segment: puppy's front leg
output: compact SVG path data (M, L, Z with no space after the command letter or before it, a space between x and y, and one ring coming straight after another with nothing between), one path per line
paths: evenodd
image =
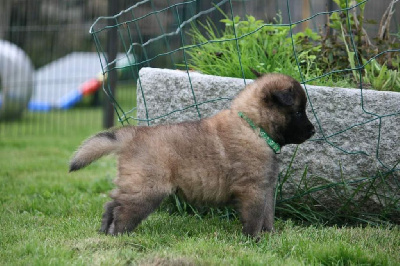
M264 231L271 232L274 230L273 223L274 225L275 205L275 191L274 187L270 187L266 189L266 202L264 212L264 219L262 229Z
M265 196L265 192L261 191L254 191L253 189L246 192L247 193L242 193L237 197L239 201L239 209L241 221L243 225L243 234L248 235L252 237L256 237L260 232L263 226L265 213L264 214L266 202Z

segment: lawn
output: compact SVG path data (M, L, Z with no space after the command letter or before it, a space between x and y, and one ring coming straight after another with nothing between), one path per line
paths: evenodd
M101 265L149 264L256 265L300 265L304 264L347 265L357 264L372 265L400 265L400 234L398 226L392 225L377 227L329 227L322 225L302 225L289 220L276 219L276 232L272 234L265 234L258 243L241 235L241 226L238 220L226 219L210 216L202 217L186 214L170 214L163 206L141 224L133 234L116 237L102 235L97 232L100 226L103 205L108 199L107 193L113 187L112 180L115 175L115 158L106 157L81 171L68 174L68 162L73 152L83 139L101 129L101 112L99 108L78 107L70 111L36 115L28 115L18 122L8 123L3 131L17 132L22 128L35 127L31 119L50 120L55 125L63 125L27 134L2 134L0 138L0 265Z

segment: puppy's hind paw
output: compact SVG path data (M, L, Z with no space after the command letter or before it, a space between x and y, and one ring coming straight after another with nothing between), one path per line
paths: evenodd
M102 224L100 230L99 228L99 233L109 234L113 234L114 228L115 227L114 224L115 217L114 216L114 208L120 205L115 201L111 201L111 202L106 203L104 207L105 211L102 218Z
M111 224L108 229L107 234L112 235L116 235L115 232L115 226L114 222L112 223Z

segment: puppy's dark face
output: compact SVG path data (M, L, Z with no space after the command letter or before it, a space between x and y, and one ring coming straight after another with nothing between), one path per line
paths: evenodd
M281 145L292 144L299 144L310 138L315 132L315 128L309 120L306 113L307 98L304 90L298 82L292 78L288 76L276 74L272 74L268 79L268 81L262 89L263 100L266 109L270 110L267 115L270 116L266 120L269 125L269 130L274 139Z
M277 106L282 110L285 115L286 122L282 128L282 133L281 145L290 144L299 144L310 138L315 132L314 127L309 120L306 113L306 96L303 90L298 82L294 82L292 87L288 89L281 91L273 93L273 97Z

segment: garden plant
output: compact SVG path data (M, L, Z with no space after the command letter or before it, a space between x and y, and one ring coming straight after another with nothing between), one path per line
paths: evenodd
M400 56L398 50L400 46L399 35L390 33L389 27L394 11L394 1L389 5L380 22L378 34L372 39L364 28L364 12L366 2L361 0L353 1L360 11L355 8L348 10L349 4L347 0L334 0L341 10L329 15L327 25L316 32L308 28L295 34L293 32L295 25L282 24L282 19L280 14L269 23L249 15L244 18L236 16L231 20L227 14L219 10L226 17L219 22L224 24L221 31L210 19L203 23L194 24L189 34L192 40L192 44L187 51L190 56L189 64L191 68L207 74L233 77L256 78L251 69L261 73L274 72L285 73L305 82L313 84L344 87L359 87L360 80L363 87L378 90L400 91Z

